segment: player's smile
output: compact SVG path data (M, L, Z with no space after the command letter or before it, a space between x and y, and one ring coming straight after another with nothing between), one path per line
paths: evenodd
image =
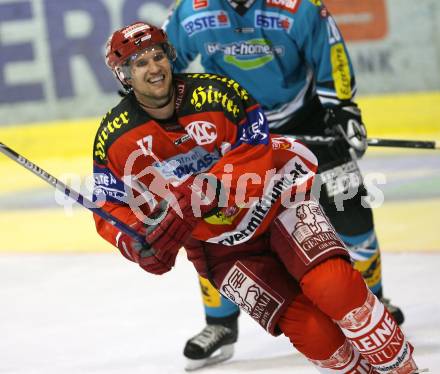
M157 47L150 48L138 55L133 56L130 65L130 84L135 88L138 93L138 100L143 104L150 107L158 107L167 102L172 94L172 80L170 64L165 53L161 48Z

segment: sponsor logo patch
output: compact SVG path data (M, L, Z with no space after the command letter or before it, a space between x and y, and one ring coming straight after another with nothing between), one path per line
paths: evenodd
M303 262L307 265L324 254L334 249L344 248L344 246L318 204L314 201L305 201L292 208L295 210L295 215L293 218L291 212L288 214L282 214L279 218L280 220L290 233L298 248L298 253Z
M269 129L267 120L259 108L248 113L248 121L239 128L239 144L245 143L253 145L262 144L268 144L269 140Z
M272 183L269 183L270 187L265 191L263 196L257 203L252 206L243 218L238 227L236 232L229 232L212 239L212 241L225 245L231 246L239 244L246 241L253 236L266 217L273 206L282 195L286 191L294 185L299 185L312 176L312 171L303 163L299 157L296 157L291 160L292 166L282 176Z
M248 70L260 68L269 62L273 60L275 55L284 56L284 46L275 46L273 45L265 39L251 39L227 44L222 44L217 42L207 43L205 45L206 54L212 55L216 53L221 53L225 62L235 66L243 70Z
M122 181L115 177L113 173L107 168L94 165L94 171L93 175L94 179L93 200L95 202L101 202L106 200L117 203L126 202L127 198L127 195L124 189L124 184Z
M247 313L264 328L268 330L272 319L284 302L284 299L248 269L239 261L230 269L222 283L220 289L221 293L227 297Z
M293 25L294 20L291 18L280 14L275 12L259 11L255 11L255 27L270 30L279 30L290 31Z
M351 80L350 69L347 55L344 48L343 43L339 43L332 46L330 51L331 55L332 75L335 83L335 88L338 98L342 100L351 98Z
M101 125L101 131L97 134L94 149L94 153L99 159L104 160L106 156L105 149L106 144L109 134L113 133L119 129L123 126L128 124L129 122L128 112L123 112L116 117L108 121L106 116L102 122L107 121L106 125Z
M203 73L196 73L194 74L190 74L189 76L193 78L212 80L216 80L226 84L228 88L232 87L241 100L246 101L249 99L249 95L247 91L243 88L235 81L232 79L223 76L219 76L215 74Z
M228 207L223 209L208 217L204 218L204 222L205 221L210 224L217 225L229 225L233 224L234 220L240 211L241 209L236 206L231 206L233 207Z
M196 10L202 9L208 7L208 0L193 0L193 9Z
M285 150L292 149L294 145L294 143L293 141L283 137L278 137L280 138L272 138L272 148L275 150Z
M349 190L353 190L358 189L362 182L362 176L356 162L352 161L341 165L331 169L324 171L318 175L321 179L326 189L327 193L329 197L333 197L338 195L347 193Z
M138 23L135 24L128 27L123 30L124 38L128 38L139 32L150 29L150 27L149 25L145 25Z
M399 355L406 356L408 352L403 352L402 348L405 342L405 338L402 332L393 318L390 313L383 313L377 324L375 329L359 336L355 335L351 337L352 344L364 355L366 355L371 363L378 366L382 364L390 364L390 356L397 360ZM368 323L368 316L375 312L373 309L370 313L364 316L364 323L363 327ZM347 322L344 317L343 323ZM387 371L392 369L390 366ZM350 327L349 330L355 329Z
M197 110L201 110L205 104L216 106L214 105L221 105L227 112L231 113L235 117L239 117L240 109L234 100L234 95L231 99L228 95L228 93L215 89L210 85L208 87L204 86L200 86L194 89L192 93L191 103L195 108Z
M175 145L179 145L184 143L190 140L192 138L187 134L186 134L181 137L175 140L174 143Z
M268 7L275 7L280 9L289 11L293 13L295 13L296 12L301 0L266 0L266 3Z
M175 101L175 106L176 106L175 110L177 111L179 109L183 99L183 97L185 90L185 84L177 80L177 93Z
M217 150L211 153L206 150L202 147L198 146L186 153L177 155L166 160L155 162L152 166L167 180L176 178L182 179L189 175L197 174L208 170L219 160L220 156Z
M182 21L182 26L185 30L187 32L188 36L192 36L200 32L210 29L217 29L230 27L230 22L228 17L226 13L222 11L210 11L206 12L198 13L187 18Z

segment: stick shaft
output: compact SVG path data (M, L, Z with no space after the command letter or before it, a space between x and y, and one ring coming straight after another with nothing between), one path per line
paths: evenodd
M425 141L411 140L391 139L369 138L367 142L369 146L392 147L408 148L427 149L440 149L440 143L437 141Z
M2 143L0 141L0 152L19 164L36 175L55 188L74 200L87 209L88 209L102 218L117 228L137 241L145 244L145 238L132 228L111 214L101 208L96 206L92 201L83 195L75 191L35 164ZM74 199L71 195L76 197Z
M414 148L419 149L440 149L440 141L426 141L410 140L394 139L372 138L368 138L366 143L370 146L381 147ZM307 144L312 145L317 145L330 144L337 140L335 137L329 136L295 135L281 135L283 136L292 137L302 141Z

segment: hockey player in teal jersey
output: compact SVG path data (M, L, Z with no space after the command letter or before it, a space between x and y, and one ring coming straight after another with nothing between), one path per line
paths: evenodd
M284 134L299 135L339 136L340 140L329 146L313 146L312 150L318 156L321 180L323 187L320 192L320 203L350 250L357 269L361 271L369 287L387 306L399 324L403 322L403 312L383 298L380 251L375 233L372 212L361 198L367 195L356 160L362 156L366 149L366 132L359 109L353 100L356 89L355 77L345 43L334 20L321 0L180 0L165 25L169 38L177 50L176 70L183 71L199 55L205 72L227 75L240 82L262 105L269 121L271 132ZM188 340L183 353L189 360L188 369L193 369L230 358L238 335L237 321L239 312L237 307L219 294L206 279L200 279L207 323L201 333ZM335 202L350 190L358 191L353 198L343 201L344 211L338 211ZM343 173L350 173L349 183L344 184L336 182Z

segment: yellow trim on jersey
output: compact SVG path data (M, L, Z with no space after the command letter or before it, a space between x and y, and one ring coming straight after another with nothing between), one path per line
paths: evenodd
M345 51L344 47L342 43L338 43L331 46L330 56L332 68L332 76L334 81L337 97L341 100L346 100L351 98L351 82L350 69L347 55Z
M318 7L320 7L322 4L321 0L309 0L311 3Z

